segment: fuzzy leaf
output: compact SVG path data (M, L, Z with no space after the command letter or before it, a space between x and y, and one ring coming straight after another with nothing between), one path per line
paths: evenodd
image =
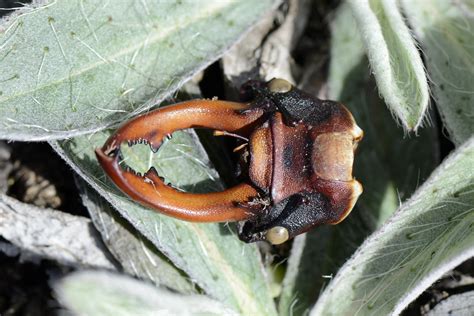
M472 1L457 1L453 2L442 0L434 0L430 1L401 1L409 21L419 41L424 54L434 97L442 119L451 138L456 145L460 145L474 134L474 45L473 37L474 23L474 5Z
M410 32L401 15L396 0L348 0L364 42L379 91L391 111L407 130L417 130L421 123L428 105L429 95L427 80L424 70L422 61Z
M88 210L93 223L102 236L104 243L113 255L120 263L124 271L140 278L149 280L158 286L164 286L180 293L194 293L196 290L189 278L180 271L162 254L157 249L154 245L143 237L134 227L124 220L116 210L83 180L78 178L76 182L79 188L81 197L84 204Z
M402 129L397 126L383 102L377 95L373 79L368 70L368 64L361 39L348 6L344 4L339 8L331 25L332 36L328 86L330 99L342 101L352 112L358 125L364 130L364 136L357 150L354 169L355 177L364 185L364 192L360 197L354 210L342 223L335 226L319 227L304 236L298 237L293 246L284 283L283 292L280 302L280 311L286 315L301 315L312 306L324 287L339 268L371 233L382 225L386 220L399 206L400 201L409 197L423 180L427 178L437 163L438 148L436 131L433 127L420 130L417 137L406 138Z
M0 138L29 141L64 138L95 131L144 111L162 100L194 74L216 59L268 10L276 5L273 1L265 0L256 2L248 1L147 1L121 0L104 2L99 0L74 0L70 1L55 1L33 7L27 6L13 14L0 25Z
M459 294L451 295L447 298L443 300L439 303L430 311L425 315L430 316L443 316L447 315L468 316L472 316L474 309L474 292L473 290Z
M102 315L106 316L137 315L225 315L238 315L237 313L225 307L220 303L201 295L190 295L186 296L177 294L171 292L131 278L115 274L103 272L86 271L72 274L66 277L56 284L55 288L59 301L77 315Z
M81 216L77 216L64 212L47 208L42 208L29 204L23 203L0 192L0 236L2 240L7 240L18 247L24 253L20 261L25 258L46 259L53 260L64 265L78 267L100 268L114 270L116 264L101 241L100 237L94 229L89 219Z
M341 269L325 290L310 315L353 315L357 313L364 315L398 315L404 308L442 275L470 257L474 256L474 167L474 136L448 157L433 173L430 177L417 191L389 220L385 225L364 242L357 252Z
M275 308L263 273L258 251L255 245L245 244L238 240L232 227L225 225L192 223L174 219L142 207L120 193L106 177L97 162L93 150L104 143L109 134L105 131L85 137L79 137L58 143L54 146L59 152L73 167L82 176L107 200L141 233L149 240L179 268L189 275L207 294L225 303L244 315L275 315ZM163 159L160 163L169 165L160 169L160 174L173 183L189 190L201 190L210 186L217 177L214 170L209 167L209 163L202 149L189 134L177 132L166 146L158 151L157 155L173 159ZM127 164L132 164L133 155L130 155ZM136 157L142 160L149 159L144 157Z

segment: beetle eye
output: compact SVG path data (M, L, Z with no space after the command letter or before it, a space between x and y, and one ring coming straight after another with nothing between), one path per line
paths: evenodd
M293 87L291 83L283 79L278 78L274 78L268 83L268 87L272 93L285 93L290 91Z
M284 227L280 226L275 226L266 232L265 236L267 241L274 245L282 244L283 243L289 239L289 234L288 230Z

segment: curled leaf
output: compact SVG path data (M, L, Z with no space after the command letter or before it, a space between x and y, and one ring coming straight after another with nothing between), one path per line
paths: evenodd
M421 123L428 105L429 95L427 80L422 61L410 32L406 25L395 0L349 0L350 5L362 37L377 84L378 89L390 110L407 130L417 130Z

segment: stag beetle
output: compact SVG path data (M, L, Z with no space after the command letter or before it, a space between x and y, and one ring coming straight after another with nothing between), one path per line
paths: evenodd
M357 125L352 115L345 106L338 102L318 99L298 89L285 80L276 78L266 82L252 80L245 83L241 88L241 102L198 99L163 107L135 118L127 122L112 135L101 148L96 149L96 156L105 172L121 191L141 204L163 213L183 220L201 222L216 222L239 221L239 238L246 242L265 240L273 244L280 244L316 226L324 224L337 224L349 214L362 191L362 185L352 177L354 152L364 133ZM245 181L221 192L198 194L181 192L166 184L153 167L142 176L129 169L120 168L120 145L124 142L131 144L142 142L149 144L152 151L156 152L167 135L171 135L174 131L189 128L204 128L216 130L216 134L236 135L247 141L247 176Z

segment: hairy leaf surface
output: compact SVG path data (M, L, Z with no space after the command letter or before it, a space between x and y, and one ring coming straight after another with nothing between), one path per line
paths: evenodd
M111 1L89 0L42 2L34 7L26 6L5 19L0 26L0 138L5 138L26 141L64 138L99 130L112 123L121 121L145 110L161 101L195 73L216 59L250 27L264 13L276 4L271 1L148 1L121 0Z

